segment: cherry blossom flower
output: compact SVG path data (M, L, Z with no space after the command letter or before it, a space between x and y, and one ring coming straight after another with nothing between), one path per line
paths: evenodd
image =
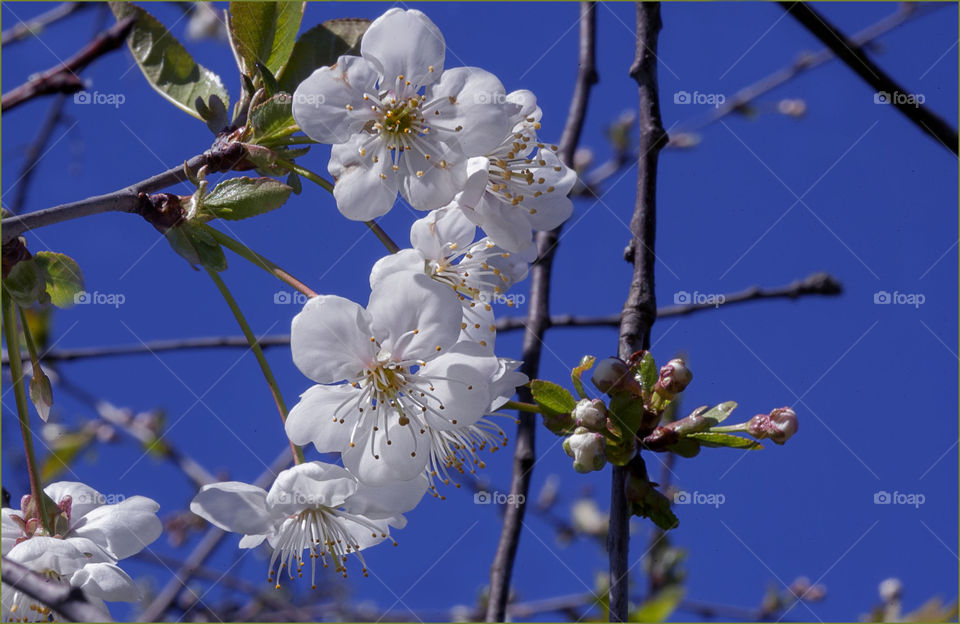
M141 594L133 580L116 564L120 560L134 555L156 539L162 532L162 524L156 514L159 507L155 501L138 495L113 504L106 504L106 496L79 482L57 482L46 487L44 491L57 505L53 522L53 536L45 530L36 515L35 504L29 495L24 497L21 510L2 508L2 555L52 580L63 581L82 589L93 604L103 610L105 618L110 617L104 601L137 601ZM51 616L58 617L51 609L9 586L2 585L2 616L4 621L45 621Z
M480 345L466 341L457 342L461 329L461 308L453 290L421 274L402 272L373 286L367 309L341 297L328 295L311 298L292 322L291 346L294 362L306 376L319 384L307 390L290 413L285 425L288 436L295 444L313 443L319 452L341 452L344 466L362 481L374 485L414 478L425 469L431 452L431 430L449 430L472 426L484 415L491 401L491 380L498 367L497 359Z
M334 144L328 169L336 181L334 193L339 210L351 220L369 220L385 214L392 207L398 191L417 209L431 210L449 202L464 182L464 170L454 165L491 150L510 127L504 107L505 90L495 75L478 68L462 67L444 71L445 41L437 26L420 11L392 8L372 23L361 40L361 56L341 56L335 65L318 69L296 88L293 99L293 115L302 130L317 142Z
M467 181L455 201L467 217L506 250L518 252L530 246L532 239L532 230L552 230L571 217L573 206L568 196L577 179L576 172L563 164L556 153L557 146L548 146L538 141L536 132L540 126L541 111L532 92L521 90L506 95L506 109L509 115L511 130L496 147L482 156L470 158L466 166Z
M285 569L289 578L302 577L305 564L304 551L308 551L312 586L316 588L316 567L318 560L325 569L330 565L345 577L347 556L353 554L361 561L364 577L368 574L360 551L388 539L390 527L403 528L407 522L402 514L415 508L426 491L426 480L422 476L408 481L396 481L385 487L373 487L362 484L349 472L342 467L321 462L309 462L281 471L269 491L243 482L223 482L205 485L191 502L190 510L219 528L244 535L239 542L239 548L254 548L266 540L273 550L269 566L269 581L279 587L281 572Z
M457 292L463 311L461 339L475 342L493 351L495 332L493 304L500 302L512 307L514 300L504 295L512 285L526 278L529 266L537 254L533 245L518 253L507 252L488 237L475 242L476 226L454 207L446 207L430 212L427 216L416 221L411 228L410 239L413 247L385 257L376 263L370 274L371 286L387 279L394 279L394 274L401 271L424 273L443 284L449 285Z

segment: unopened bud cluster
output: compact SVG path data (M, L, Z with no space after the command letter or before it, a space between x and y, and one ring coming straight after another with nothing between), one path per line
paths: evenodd
M753 417L747 424L747 432L756 439L770 438L776 444L783 444L798 431L798 421L796 413L789 407L773 409L769 414L759 414Z
M585 427L577 427L573 434L566 438L563 443L563 448L567 455L574 459L573 467L577 472L586 473L602 469L606 463L606 439L603 434L593 432Z

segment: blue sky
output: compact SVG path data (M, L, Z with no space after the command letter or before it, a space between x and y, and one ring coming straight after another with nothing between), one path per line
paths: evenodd
M655 324L652 334L658 361L685 352L696 378L683 398L687 407L736 399L738 421L782 405L795 406L801 431L786 445L743 456L732 449L707 449L694 459L676 461L673 480L684 491L724 495L725 504L676 506L681 525L670 537L687 550L687 596L691 599L752 608L766 589L805 575L828 586L826 601L793 609L787 620L853 620L877 601L877 583L892 575L904 580L907 610L935 595L951 600L957 592L957 159L892 108L874 103L874 93L849 69L834 60L760 98L756 117L730 116L704 130L697 147L663 152L659 171L656 292L660 305L671 304L677 292L726 293L754 285L777 286L826 270L845 285L842 297L748 303ZM89 292L124 294L123 306L81 306L55 313L53 339L59 347L133 344L154 339L240 334L228 310L205 275L190 269L146 222L130 215L108 214L28 233L29 249L66 252L81 263ZM168 440L210 470L252 481L284 446L283 431L253 357L235 350L211 350L67 363L62 374L94 395L138 411L162 408L170 425ZM34 210L120 188L175 165L208 147L212 137L203 124L176 110L151 91L126 50L99 60L83 73L93 91L125 96L122 106L66 104L66 116L37 170L25 210ZM665 4L658 64L664 125L677 128L709 111L709 104L675 103L674 93L730 94L821 46L776 4ZM425 500L397 535L400 547L369 550L370 577L345 580L354 600L394 609L431 610L472 603L485 584L500 525L495 507L474 505L469 491L450 491L446 501ZM572 3L418 3L447 37L447 66L478 65L499 75L507 89L533 89L544 112L542 137L558 141L576 74L577 5ZM309 184L283 208L253 221L229 224L236 236L317 290L366 302L368 270L384 251L362 224L343 220L326 191ZM551 305L554 313L611 314L622 309L631 270L622 258L634 201L635 171L612 177L598 201L578 200L556 256ZM911 93L923 94L927 106L957 127L957 7L950 3L889 33L872 56ZM561 546L544 520L529 514L517 558L515 586L522 601L587 591L607 564L604 552L588 539ZM600 163L609 155L603 128L636 102L636 87L627 74L633 55L633 4L599 5L598 75L582 140ZM119 442L82 457L73 467L77 477L102 491L154 497L166 515L184 507L195 491L177 470L143 454L135 444ZM3 91L79 49L94 29L98 11L89 10L31 40L4 49ZM230 255L227 281L257 333L286 333L298 306L274 304L274 294L290 288ZM590 492L603 510L608 506L609 471L577 476L552 433L540 428L532 492L554 474L561 480L559 513ZM540 376L562 382L583 354L610 355L617 349L614 329L556 329L548 334ZM50 105L50 99L24 105L3 118L3 203L11 202L25 152ZM895 11L890 3L829 3L816 6L841 29L851 34ZM235 99L239 85L228 49L207 40L186 44L197 60L221 75ZM9 401L3 401L4 485L19 498L25 482L12 460L19 436ZM335 17L376 17L390 5L325 3L308 6L304 26ZM282 348L267 352L289 404L309 385ZM495 490L508 489L511 449L490 456L484 476ZM89 408L58 391L56 416L67 425L92 417ZM4 28L47 9L49 4L3 3ZM230 573L261 583L267 564L259 553L244 557ZM405 242L412 214L399 206L381 222L397 241ZM123 566L134 575L165 584L170 573L154 563L131 561ZM924 495L921 506L873 504L880 491ZM150 8L183 39L181 11L164 2ZM210 563L225 570L236 561L236 536L229 536ZM775 113L776 101L801 97L808 111L800 119ZM924 297L921 305L874 303L880 291ZM646 549L649 524L637 521L630 562ZM519 357L520 334L499 338L498 355ZM316 148L301 161L312 170L325 171L327 150ZM185 557L161 538L151 549Z

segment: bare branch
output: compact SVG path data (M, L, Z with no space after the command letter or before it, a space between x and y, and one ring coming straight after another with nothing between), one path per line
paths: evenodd
M26 22L20 22L16 25L2 32L2 45L4 46L37 34L52 24L79 10L93 5L92 3L82 2L64 2Z
M537 233L536 240L539 252L539 260L531 270L530 305L527 325L523 342L521 371L533 379L538 372L543 338L549 321L549 297L552 263L559 236L559 227L553 231ZM595 62L595 37L596 29L595 6L593 2L582 2L580 6L579 37L579 67L573 96L559 147L559 157L568 166L573 166L573 157L580 139L592 86L598 81ZM512 574L526 503L507 507L496 553L491 567L490 586L486 616L487 621L504 621ZM533 414L520 412L514 454L511 492L515 500L526 501L535 455L535 432L536 422ZM532 398L527 389L520 389L519 396L521 401L530 402Z
M2 560L2 582L49 607L70 621L81 622L105 622L104 613L88 600L81 589L42 577L20 564L4 556Z
M0 108L4 112L8 112L17 106L33 98L54 93L73 93L84 89L84 83L76 74L93 61L103 55L120 47L133 26L136 18L131 16L118 22L98 36L70 59L36 76L2 96Z
M780 5L814 36L827 46L833 53L878 93L885 93L889 95L907 93L901 85L869 58L860 46L840 31L808 4L800 2L788 2L780 1ZM915 124L922 131L939 141L942 145L957 155L959 147L957 130L923 104L915 101L907 101L903 98L891 97L889 102Z

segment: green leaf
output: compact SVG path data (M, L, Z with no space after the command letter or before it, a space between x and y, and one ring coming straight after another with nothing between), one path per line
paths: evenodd
M595 356L585 355L581 360L580 364L571 371L571 378L576 391L581 399L588 397L584 389L582 378L583 373L593 367L596 360Z
M80 432L71 432L58 435L50 445L51 452L45 457L40 467L40 481L49 482L69 467L78 454L89 446L94 437L94 433Z
M639 365L639 380L644 393L649 394L658 380L659 374L656 364L652 355L647 351L643 356Z
M3 285L13 300L21 307L28 307L46 298L45 290L46 282L44 272L34 258L21 261L14 265L3 280Z
M633 622L662 622L667 620L677 608L684 596L684 589L676 584L664 588L629 614L628 621Z
M700 414L700 416L708 421L713 421L708 425L711 427L724 421L738 405L735 401L728 401L717 405L710 409Z
M258 178L238 177L223 181L203 199L202 210L217 218L232 220L239 220L265 213L280 207L285 203L293 189L289 186L275 179L267 177Z
M135 60L152 87L166 99L185 112L199 119L204 119L197 109L196 102L198 98L209 104L209 96L217 96L226 108L229 103L229 96L219 76L197 63L175 37L152 15L138 6L129 2L109 2L117 21L129 16L136 16L137 20L128 38L128 45Z
M287 65L282 72L276 73L281 90L293 93L299 84L318 68L335 64L340 55L358 55L362 36L370 24L370 20L353 18L328 20L302 33L294 46Z
M262 63L274 76L286 66L293 50L305 6L305 2L287 2L242 1L229 3L231 18L229 23L234 44L244 65L243 73L254 76L256 62Z
M75 296L85 290L84 279L79 265L70 257L64 254L45 251L34 254L34 259L45 275L45 290L54 305L61 308L71 307L76 301Z
M530 382L531 394L539 406L554 414L569 414L574 408L577 402L568 390L554 383L543 380L534 380Z
M253 131L252 142L262 143L266 140L290 135L297 131L298 127L292 115L292 96L286 93L278 93L251 109L249 117L249 124Z
M618 394L611 397L609 407L610 419L621 431L620 438L633 438L635 434L642 424L645 412L642 400L631 396L627 394Z
M187 222L166 231L165 236L173 249L193 266L201 265L218 272L225 270L228 265L222 248L212 235L198 227Z
M764 448L759 442L746 438L723 433L702 432L688 434L684 437L696 439L705 446L712 447L725 447L749 450L758 450Z

